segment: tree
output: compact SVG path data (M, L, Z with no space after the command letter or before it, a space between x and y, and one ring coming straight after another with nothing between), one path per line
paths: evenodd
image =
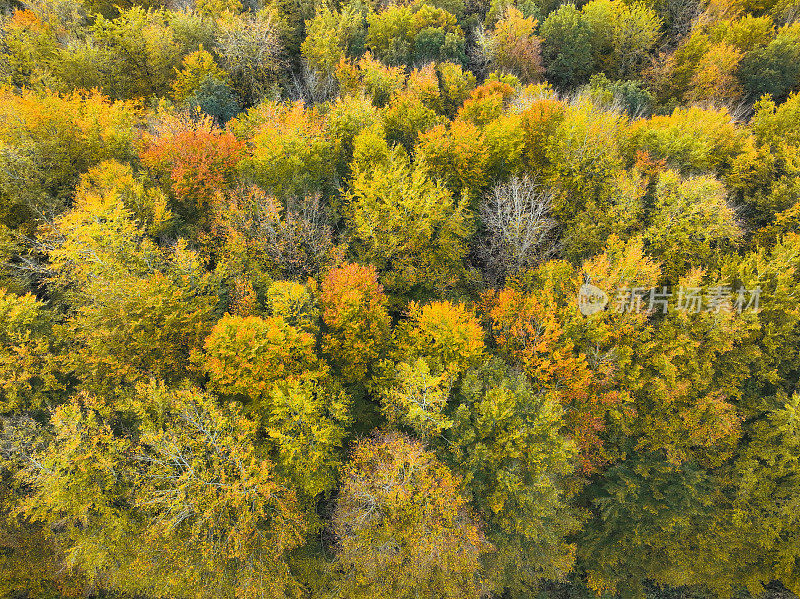
M458 111L456 120L463 120L480 127L485 126L501 117L510 99L516 92L514 88L507 83L494 79L487 82L471 91L468 97Z
M382 11L373 13L367 17L368 25L366 45L379 59L391 65L410 64L420 65L433 60L448 60L458 63L464 63L466 58L464 51L464 34L454 15L441 8L437 8L422 1L417 1L404 6L389 6Z
M387 104L393 94L402 89L405 79L405 75L401 67L393 66L387 66L374 58L370 52L366 52L356 65L348 61L339 61L336 74L342 94L357 94L363 91L367 96L371 97L373 105L377 107L382 107Z
M548 76L557 84L569 87L579 84L588 78L592 68L591 30L580 13L573 4L565 4L549 15L542 24L540 32L543 39L542 52Z
M613 32L614 60L616 71L621 78L631 78L637 76L645 65L650 53L655 47L660 36L661 20L652 9L642 2L637 2L630 5L622 5L615 16Z
M471 225L464 201L456 201L448 190L441 185L430 180L420 167L411 167L406 156L394 152L387 167L377 163L373 168L356 171L345 205L345 215L354 254L362 261L376 265L384 285L395 294L429 293L436 289L444 289L453 285L466 275L462 261L466 251L466 241L471 232Z
M373 367L386 351L389 340L390 320L387 310L388 300L378 280L377 272L373 266L366 267L355 264L348 264L329 271L322 284L320 301L325 330L322 340L322 350L343 381L349 384L365 384L372 375Z
M426 358L418 358L409 362L400 362L390 373L391 383L381 391L382 411L390 423L403 425L411 427L420 439L427 440L453 425L445 413L451 389L451 380L448 373L432 374Z
M185 105L191 109L198 109L203 113L213 117L216 123L223 125L241 111L240 100L226 81L213 77L208 77L203 80L193 92L185 100Z
M562 408L552 394L536 393L521 375L495 357L469 371L454 392L458 405L452 416L453 422L448 434L451 443L445 453L447 459L464 478L464 486L472 497L472 502L487 523L487 536L497 551L483 559L490 579L497 593L504 588L523 589L542 576L555 579L571 570L575 547L567 542L567 536L578 528L578 522L568 505L562 484L573 468L574 447L562 432Z
M211 325L212 282L197 256L182 240L167 248L158 247L140 227L123 199L135 200L125 178L111 182L97 175L97 187L88 184L80 189L74 209L60 217L40 240L48 255L51 290L65 296L70 310L66 336L72 341L73 349L67 354L69 367L82 379L85 388L106 392L123 389L144 378L155 377L173 382L190 375L189 354L200 346Z
M754 145L735 158L726 183L731 190L732 199L742 206L742 216L746 221L747 229L763 229L753 236L758 244L773 245L781 231L791 230L796 194L795 190L800 183L800 155L797 150L800 141L789 124L798 112L800 97L795 94L778 107L767 95L754 105L755 113L751 121Z
M133 531L115 503L130 497L131 483L123 474L122 464L131 447L130 441L115 436L110 427L108 406L96 398L81 393L55 409L51 416L49 430L27 417L3 422L3 468L10 468L17 478L15 514L44 527L44 541L56 549L52 558L63 560L54 564L55 568L75 571L77 565L90 579L113 572L112 563L106 561L108 556L121 557L128 547L136 547L134 540L124 535Z
M488 149L484 133L470 121L456 118L448 127L442 124L432 128L420 135L416 150L424 162L422 162L431 176L440 178L455 195L464 191L476 196L486 186L489 177L487 159Z
M435 111L427 106L428 102L423 103L423 97L411 90L405 90L394 95L387 106L383 109L382 114L383 127L387 142L402 144L408 152L412 152L419 135L432 128L443 120Z
M611 81L602 73L597 73L591 77L589 87L591 94L600 96L603 103L610 105L616 105L625 111L627 115L633 118L640 116L648 116L652 109L656 99L641 81ZM722 83L725 83L724 77Z
M161 9L147 10L139 6L133 6L111 20L99 15L91 29L94 38L100 47L101 74L99 83L104 92L117 99L145 98L166 95L175 72L184 54L197 50L197 44L192 44L193 40L181 40L171 26L169 13ZM76 64L65 63L63 76L69 81L70 76L85 77L81 70L91 73L94 69L83 63L82 57L77 56ZM88 89L94 85L84 85Z
M431 302L423 307L412 301L408 307L408 318L395 328L395 349L390 358L381 364L381 375L376 382L384 413L391 421L409 425L424 439L438 434L452 424L445 412L452 388L467 370L477 365L485 356L484 331L475 316L464 306L445 302Z
M796 366L797 360L795 345L800 328L798 324L800 312L792 297L798 287L798 274L800 266L800 240L796 233L789 232L771 248L762 248L749 252L739 261L731 261L722 269L721 280L734 281L737 289L759 290L761 299L758 309L747 311L746 328L738 334L740 348L725 358L725 374L729 378L750 372L746 385L741 385L741 395L736 407L747 423L760 419L777 405L769 399L781 394L790 395L794 390L792 386L800 377ZM722 362L717 362L717 368L722 368ZM745 293L745 306L749 297Z
M778 36L765 47L756 49L744 56L740 64L738 73L745 88L752 98L756 98L769 93L777 100L784 100L790 92L795 91L800 83L800 41L797 34L790 31L779 32Z
M731 560L736 573L729 582L723 578L724 583L731 585L741 581L757 593L769 580L777 577L790 589L797 589L796 543L797 513L795 507L800 499L797 481L798 466L797 451L800 440L800 401L797 394L790 397L783 395L776 397L775 407L763 418L754 424L750 441L742 450L735 466L735 477L738 487L733 507L733 517L728 521L734 541L739 546L730 552L734 555L745 556L745 560Z
M520 159L521 164L530 171L543 170L548 166L549 162L546 152L550 137L554 137L558 127L563 121L566 115L567 108L566 104L558 99L552 89L547 87L532 88L533 93L531 98L524 104L520 105L520 115L516 125L521 128L524 134L521 140L522 152Z
M177 102L199 107L203 112L216 118L217 122L223 123L238 113L240 109L237 99L230 86L230 79L227 73L219 67L211 54L201 46L199 50L184 57L183 66L172 85L173 94Z
M31 294L20 296L0 290L0 361L0 413L16 413L41 411L60 403L68 387L68 381L61 370L58 357L64 340L60 339L58 318Z
M667 280L674 281L688 269L719 264L723 256L734 247L741 234L735 211L727 202L723 185L712 177L698 177L682 180L677 173L668 171L660 176L657 188L657 195L651 223L646 233L646 238L651 253L664 261L664 275Z
M310 71L317 77L309 82L315 97L325 99L335 94L335 74L337 65L348 56L357 56L362 48L366 31L366 25L363 13L353 5L345 5L341 12L333 11L326 6L317 7L315 17L306 25L307 35L301 46L302 54Z
M535 392L555 392L563 405L568 406L569 415L566 425L579 449L580 470L589 473L609 459L600 434L605 427L605 414L619 403L618 398L603 386L601 372L598 377L589 369L586 355L575 351L574 343L566 337L551 300L546 294L529 295L507 288L487 297L488 315L491 319L495 339L502 353L512 364L519 365L530 379Z
M502 282L505 276L517 274L525 268L532 266L552 252L552 232L556 224L550 216L550 210L552 199L552 191L526 177L514 177L508 183L496 185L481 205L481 219L487 231L484 250L488 279L493 282Z
M396 327L397 355L400 359L411 362L419 358L425 358L434 374L447 374L451 382L461 376L465 371L479 363L483 356L485 332L472 312L463 305L443 301L430 303L423 306L415 302L410 303L407 310L408 318Z
M224 18L227 14L237 14L242 12L243 6L241 0L200 0L196 6L196 11L204 17L212 19Z
M56 33L57 25L36 10L18 8L10 12L2 27L2 49L0 55L3 59L3 65L0 70L5 81L18 88L34 86L45 74L49 65L57 55L58 41ZM70 16L76 19L81 19L77 10Z
M712 24L708 29L713 42L731 44L742 52L747 52L766 46L775 35L775 22L769 16L759 16L747 15L733 20L723 19Z
M313 336L290 325L282 318L277 316L262 318L255 316L244 317L225 315L214 327L205 342L205 353L202 359L203 365L211 380L212 385L222 396L239 399L249 404L250 409L261 410L273 383L284 380L311 379L319 375L321 367L315 354L315 340Z
M6 225L13 228L25 223L26 234L31 234L33 221L43 215L51 216L64 210L69 203L80 174L92 166L109 159L130 160L136 154L138 115L132 104L111 101L95 92L85 92L62 96L51 93L26 90L16 93L6 87L0 91L0 141L4 149L0 157L0 215Z
M590 474L617 458L618 448L607 442L606 434L611 438L625 430L631 413L631 401L627 384L620 383L618 377L629 368L636 372L633 343L642 333L645 312L618 312L615 306L584 318L574 302L587 279L610 298L614 298L620 289L649 288L658 282L660 270L657 264L646 257L641 239L633 239L625 242L612 235L604 252L587 261L578 270L566 262L552 260L543 264L527 278L531 282L521 289L510 287L484 295L484 310L491 323L491 330L501 356L525 372L535 392L554 393L565 408L565 429L579 449L577 471L581 474Z
M440 93L441 112L447 116L452 117L476 85L476 79L470 70L463 70L462 66L448 61L438 63L436 73L439 81Z
M281 318L288 324L300 331L306 332L315 337L319 331L319 324L320 312L315 294L316 284L310 280L308 286L289 281L276 281L270 285L266 292L266 312L271 316Z
M252 106L271 91L283 66L283 51L279 37L278 26L274 15L266 10L256 14L227 15L220 21L216 41L222 67L230 74L234 89L246 105Z
M766 98L761 99L754 107L755 111L751 125L758 144L768 144L773 148L778 149L783 140L790 146L797 147L800 143L800 136L791 125L793 120L800 111L800 93L794 93L787 101L777 105L774 100Z
M523 83L537 82L544 70L541 61L541 42L535 34L537 22L534 18L526 18L515 7L509 7L504 16L496 25L494 30L487 35L483 43L491 64L497 70L511 73L518 76Z
M686 97L691 101L719 101L729 105L739 101L744 92L736 76L736 71L743 55L737 48L724 43L713 45L705 55L692 79L691 88Z
M583 98L566 108L553 125L553 134L545 140L544 154L548 163L545 169L546 180L556 191L552 200L553 215L561 222L568 224L582 211L591 209L593 205L603 209L613 195L614 184L622 169L621 141L625 120L619 114L605 110L592 102L590 98Z
M219 247L214 248L218 271L226 280L246 282L253 287L262 302L272 278L302 280L319 275L339 259L340 252L333 242L329 213L318 194L290 200L285 207L275 198L254 185L240 186L224 193L215 203L218 210L214 218L213 236Z
M639 356L639 372L630 371L621 377L620 383L630 390L636 415L631 422L626 442L643 451L651 452L676 465L691 463L710 469L723 463L733 455L740 432L740 417L735 405L743 375L734 365L726 366L726 360L733 357L735 340L747 331L746 322L733 309L734 297L724 297L726 290L716 281L703 290L700 286L699 273L693 272L678 281L678 294L687 295L700 288L706 305L698 315L693 308L679 310L681 297L676 297L674 309L649 330L641 330L635 350ZM719 297L717 306L709 305L708 297ZM730 302L730 311L726 310L725 302Z
M214 398L189 387L171 389L152 383L140 386L125 407L137 427L118 430L118 415L106 402L83 393L55 411L48 430L31 432L18 426L6 433L11 458L20 466L19 476L28 489L19 507L22 514L49 527L49 534L65 549L66 565L78 566L94 584L131 594L172 595L178 597L212 597L224 594L287 596L294 585L284 554L301 544L309 525L293 493L275 476L273 466L256 442L257 423L242 416L234 407L218 407Z
M343 486L334 514L334 527L340 543L336 564L344 594L349 597L394 597L402 599L414 597L479 597L476 575L480 567L479 558L489 547L471 516L461 490L461 481L418 443L398 433L388 433L358 444L344 473Z
M146 173L135 173L130 165L112 159L92 167L82 175L75 190L75 203L79 205L91 197L98 197L116 198L122 205L144 234L153 238L171 234L175 228L175 216L170 208L169 197L160 189L153 185Z
M614 35L620 9L619 3L614 0L591 0L580 9L584 19L588 24L591 32L591 43L593 60L595 69L600 69L605 73L614 73Z
M278 597L290 596L295 584L286 562L286 553L302 543L309 524L293 492L277 477L272 464L256 441L257 423L242 416L235 406L219 407L211 396L189 389L168 390L152 385L139 391L146 397L133 405L143 420L142 433L135 455L141 467L134 478L138 509L151 523L143 537L155 545L144 549L142 557L134 565L155 569L155 577L141 576L139 585L156 585L160 577L174 593L186 596L189 589L201 597L227 591L248 596L267 594ZM152 560L153 553L167 556L168 560ZM201 589L208 580L214 581L207 590ZM173 567L180 564L176 578Z
M658 163L651 165L645 162L630 171L622 171L609 178L599 200L588 203L571 221L559 239L559 248L565 257L573 261L591 258L603 250L610 235L615 235L626 240L641 234L646 214L646 204L649 200L648 195L651 191L653 174L647 171L652 168L657 172L661 167Z
M316 108L305 108L303 101L286 106L266 102L250 115L256 126L249 143L250 152L240 163L239 168L244 177L285 202L293 198L327 190L331 182L332 170L329 165L333 157L331 141L326 137L324 121Z
M746 147L747 132L736 126L727 109L704 109L697 107L677 108L668 116L654 116L646 120L638 120L631 124L629 148L630 153L640 150L648 152L653 159L665 159L686 174L699 174L711 171L724 175L730 167L732 162Z
M341 390L312 381L291 380L279 381L272 387L261 415L265 424L266 433L275 447L277 471L295 483L297 489L306 497L313 498L334 488L341 463L339 452L350 419L349 408L349 397Z
M233 185L237 165L243 154L243 144L230 133L224 132L201 120L198 124L179 131L168 131L151 142L141 156L142 162L154 172L173 199L173 210L188 224L208 228L210 217L214 210L213 203L218 193Z
M327 116L326 123L327 135L333 141L334 153L336 157L336 168L337 176L342 180L347 180L351 177L350 164L353 158L355 139L362 131L373 128L378 122L378 113L370 98L362 94L356 96L350 95L337 98L331 106Z
M634 454L623 462L610 468L596 485L587 490L587 498L592 502L592 517L579 541L578 560L587 572L588 586L596 592L616 592L625 597L643 596L643 583L647 579L674 586L700 582L692 573L707 566L703 549L710 546L703 537L705 531L712 531L719 519L718 507L723 501L719 479L691 463L675 466L654 456Z

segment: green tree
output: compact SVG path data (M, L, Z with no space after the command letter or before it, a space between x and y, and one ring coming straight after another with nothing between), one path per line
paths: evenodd
M52 289L64 297L70 309L66 335L73 345L68 362L70 368L88 385L97 390L111 391L124 388L143 378L154 377L177 382L190 372L189 355L193 349L198 349L211 325L211 311L214 304L212 281L195 254L181 240L169 248L158 247L142 230L124 201L127 191L124 178L119 186L101 184L82 188L73 209L56 220L53 229L41 239L48 252Z
M661 21L654 11L642 2L637 2L630 5L623 4L615 15L613 32L614 64L617 74L622 78L631 78L639 75L644 67L650 54L654 49L660 37Z
M282 318L288 324L315 337L319 331L319 324L320 312L315 294L315 284L311 280L308 286L289 281L275 281L266 291L266 311L270 316Z
M451 441L446 450L447 458L464 478L464 484L480 514L487 523L487 536L497 550L484 559L491 582L499 593L504 587L522 590L542 576L555 579L569 572L573 565L575 547L566 538L579 527L577 518L568 506L563 480L573 471L574 446L562 433L561 407L552 394L534 392L524 377L495 357L485 364L469 371L454 393L458 404L452 416L453 423L448 435Z
M571 87L584 82L590 76L593 64L590 27L573 4L565 4L549 15L541 25L540 34L543 38L542 53L549 78L555 83L567 87Z
M332 10L325 5L317 7L315 17L306 24L307 35L301 46L302 54L309 68L319 79L309 82L314 93L322 98L328 98L335 90L335 74L338 63L350 56L358 56L363 47L366 30L364 14L355 6L347 4L340 11Z
M330 163L333 157L331 141L326 137L324 121L316 108L307 108L302 101L289 105L281 105L265 102L249 115L256 129L249 140L250 152L239 164L241 174L268 192L285 201L292 197L327 190L331 182L332 171Z
M447 60L458 63L464 63L466 59L464 51L464 34L454 15L444 10L418 0L405 6L397 5L389 6L381 12L375 12L368 16L368 31L366 41L367 47L380 59L391 65L406 64L423 64L432 60Z
M643 581L648 579L672 586L691 584L699 581L691 573L704 567L703 531L711 531L718 521L719 507L724 500L718 479L695 465L688 463L677 466L651 455L642 454L631 456L623 462L610 468L596 484L586 489L586 497L591 503L592 517L579 537L578 561L587 572L587 585L597 592L617 593L624 597L644 597Z
M798 484L798 449L800 445L800 398L795 394L790 397L783 395L776 397L775 406L768 414L753 425L749 443L742 449L734 470L737 489L732 518L728 522L735 545L729 553L741 557L728 560L735 572L729 582L723 578L720 585L722 592L726 590L724 584L744 583L751 592L759 592L768 581L777 578L795 593L797 588L796 540L798 523L796 506L800 500L800 488Z
M100 50L99 58L101 62L99 84L105 93L117 99L143 98L166 95L183 56L198 49L197 41L190 39L180 39L171 25L169 12L161 10L146 10L139 6L134 6L121 12L119 16L111 20L99 15L91 29L93 38ZM63 75L68 80L73 76L82 76L81 70L92 72L92 65L84 64L81 56L76 54L74 63L67 58Z
M219 407L214 398L191 388L170 389L154 383L138 387L125 409L135 419L136 429L118 427L119 416L103 401L84 394L55 410L48 429L26 438L19 426L10 432L11 459L20 466L19 477L29 490L20 503L20 512L33 521L45 523L54 539L65 547L65 565L80 568L93 583L105 589L156 596L167 593L179 597L213 597L228 593L266 593L278 597L288 596L295 583L287 567L285 553L301 544L309 525L293 493L275 476L273 467L256 442L256 423L243 417L235 408Z
M783 100L800 85L800 37L796 32L786 31L778 34L776 38L763 48L756 49L744 56L739 66L739 74L745 88L752 98L757 98L764 94L770 94L777 100Z
M671 115L661 115L635 121L631 124L627 138L628 152L632 157L638 150L645 151L654 159L663 159L678 168L685 174L701 174L712 171L720 175L726 174L730 168L733 160L746 149L748 134L744 129L736 125L727 109L705 109L698 107L676 108Z
M247 13L240 15L227 14L220 22L216 34L217 51L222 68L230 75L234 90L246 106L252 106L275 89L285 58L280 36L281 27L275 15L267 9L255 14Z
M287 380L278 382L272 387L262 415L266 432L276 449L276 463L278 470L295 483L297 489L311 499L334 488L341 463L340 448L346 432L345 425L349 423L349 398L343 391L312 381Z

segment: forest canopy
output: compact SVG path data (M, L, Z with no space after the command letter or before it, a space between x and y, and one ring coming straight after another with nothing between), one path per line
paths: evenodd
M256 599L731 599L800 590L800 4L794 0L296 0L1 0L0 5L0 598Z

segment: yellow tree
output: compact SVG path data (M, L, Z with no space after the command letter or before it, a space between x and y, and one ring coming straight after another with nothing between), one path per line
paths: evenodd
M200 346L210 327L213 302L211 279L196 254L181 239L170 248L162 248L156 245L138 222L130 205L144 215L153 214L151 222L155 226L165 215L160 212L158 195L150 196L126 177L110 182L106 173L95 172L80 188L73 209L56 220L53 227L45 231L41 239L50 260L52 289L62 295L70 308L67 326L75 350L68 354L68 364L78 377L95 389L120 390L143 378L156 377L174 382L190 375L189 353ZM119 169L108 163L111 174L119 173Z
M459 201L442 185L431 180L421 168L411 166L407 157L395 149L387 165L378 164L370 168L356 172L344 208L352 250L359 259L376 266L387 289L396 294L412 295L447 289L466 277L463 261L467 251L467 240L471 233L471 219L464 200Z
M476 317L465 306L446 302L433 302L422 307L414 301L408 306L408 319L398 325L395 331L395 349L390 358L382 363L381 374L376 384L386 416L393 422L409 425L424 439L437 434L452 425L446 411L451 389L466 371L480 363L484 355L484 332Z
M0 289L0 413L43 410L60 402L69 385L63 374L59 358L64 342L57 318L46 306L31 295L18 296Z
M390 433L360 442L344 472L342 488L333 517L339 548L335 563L343 597L378 599L447 598L478 597L480 592L477 579L481 555L490 549L473 517L461 489L461 481L420 444L398 433Z

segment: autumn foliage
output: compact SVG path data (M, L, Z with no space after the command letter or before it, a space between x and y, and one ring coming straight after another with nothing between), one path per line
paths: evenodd
M23 0L4 3L0 18L0 597L116 599L635 599L777 597L800 593L800 30L797 0L590 0L572 4L548 0L247 1Z

